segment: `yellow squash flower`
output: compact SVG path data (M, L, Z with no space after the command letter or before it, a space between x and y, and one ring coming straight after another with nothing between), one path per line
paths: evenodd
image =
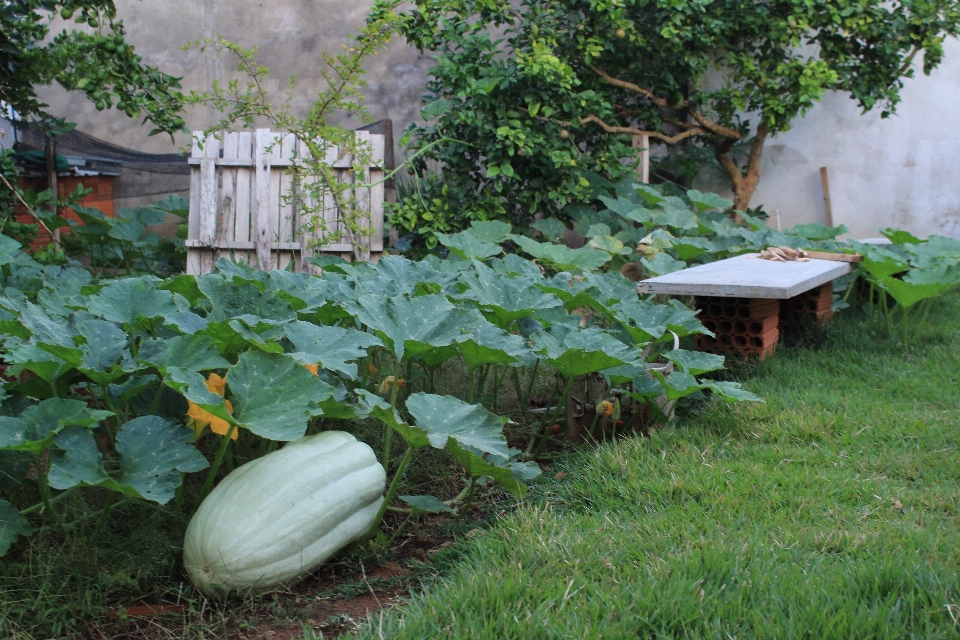
M188 426L194 429L197 439L208 425L215 434L224 436L230 432L231 426L229 422L213 414L192 402L188 400ZM212 372L205 381L209 392L222 396L225 392L226 379ZM229 414L233 415L233 408L230 400L225 400L225 406ZM238 428L234 428L231 435L232 440L238 439Z

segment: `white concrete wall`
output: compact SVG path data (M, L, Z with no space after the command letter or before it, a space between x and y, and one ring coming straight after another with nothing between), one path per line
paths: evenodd
M349 34L361 28L374 0L278 0L251 2L244 0L116 0L117 13L126 26L128 38L147 63L182 79L184 90L209 90L215 78L222 82L238 76L235 59L218 59L213 53L182 49L188 42L221 36L247 48L259 46L258 62L272 69L267 86L277 104L283 100L287 82L294 74L298 79L291 106L294 113L303 116L323 86L317 71L323 64L322 53L340 54ZM419 102L431 60L397 38L384 53L368 58L366 100L371 119L393 118L396 138L410 121L419 116ZM78 92L71 94L56 86L41 91L41 97L51 105L51 112L77 123L79 130L117 144L147 152L168 153L189 142L188 136L179 136L174 144L166 135L147 137L152 125L143 125L114 111L99 112ZM190 129L203 129L217 121L218 113L197 107L186 114ZM363 123L349 118L341 124L354 129ZM71 20L67 29L77 28ZM59 20L53 28L64 26Z
M834 224L845 224L851 231L850 238L878 237L877 229L891 227L906 229L923 238L934 233L960 239L960 130L953 124L960 120L960 41L947 40L944 62L927 77L917 68L917 78L906 80L896 114L881 120L880 108L863 115L855 102L845 94L830 93L789 131L767 140L762 161L762 177L750 206L762 205L776 225L774 211L779 211L783 228L805 222L824 222L825 216L819 169L827 166ZM710 176L704 182L719 191L724 190L723 176Z

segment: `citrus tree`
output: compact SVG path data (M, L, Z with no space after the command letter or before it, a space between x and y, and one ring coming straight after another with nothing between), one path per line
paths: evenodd
M729 176L737 210L746 210L760 177L760 160L766 139L785 131L829 90L845 92L866 111L878 106L885 117L895 110L904 79L914 75L914 60L922 53L922 70L928 74L942 59L944 37L958 34L957 0L543 0L416 0L416 6L402 15L401 31L411 44L436 56L422 115L428 124L411 128L414 149L445 136L460 141L439 145L426 155L441 164L444 177L419 179L419 190L402 202L393 223L420 233L457 229L475 218L510 217L517 221L555 212L566 203L584 199L590 188L584 170L615 177L631 169L622 160L636 155L630 146L634 136L648 135L651 144L672 146L684 141L709 148ZM745 162L732 155L736 143L749 141Z

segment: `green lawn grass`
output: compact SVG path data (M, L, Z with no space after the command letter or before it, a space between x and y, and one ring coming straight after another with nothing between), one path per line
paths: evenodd
M441 579L383 618L374 618L364 633L367 638L618 638L622 637L829 638L958 637L960 614L960 481L960 296L955 293L938 302L916 341L905 351L853 309L840 314L828 329L784 346L768 362L737 367L731 374L767 402L726 406L711 401L680 415L674 426L646 439L632 438L574 455L548 472L523 505L486 532L458 543L462 554Z

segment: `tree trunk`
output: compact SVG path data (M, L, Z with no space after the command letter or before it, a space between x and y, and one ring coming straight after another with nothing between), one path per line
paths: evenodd
M761 122L752 143L745 174L741 170L737 165L732 156L731 151L736 141L728 138L720 139L715 148L715 154L718 161L728 174L734 194L734 212L730 215L736 222L743 222L738 212L746 212L760 178L760 162L764 143L769 131L765 124Z

